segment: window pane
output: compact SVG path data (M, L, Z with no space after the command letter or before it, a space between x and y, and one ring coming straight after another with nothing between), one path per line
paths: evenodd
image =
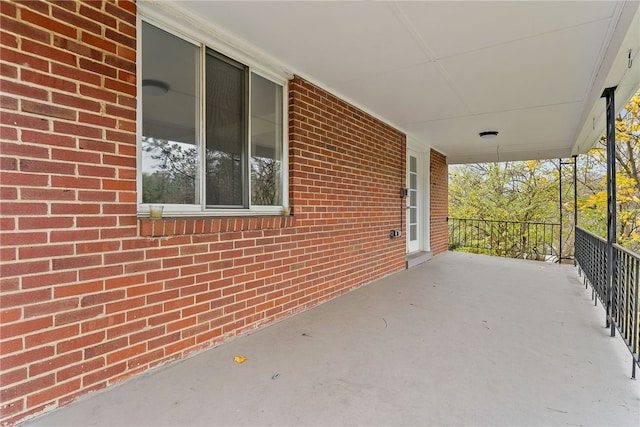
M409 193L409 205L412 206L417 206L417 195L418 195L416 190L410 190Z
M197 106L197 87L198 47L153 26L143 22L142 47L142 102L143 122L141 159L142 157L142 203L193 204L199 204L197 188L198 183Z
M217 206L240 207L245 205L245 185L243 178L246 163L245 156L247 122L246 117L247 94L246 85L246 71L244 67L209 50L206 57L206 204L210 206Z
M251 201L253 205L282 205L281 161L282 157L282 87L260 76L252 74L251 89L251 188L252 192Z

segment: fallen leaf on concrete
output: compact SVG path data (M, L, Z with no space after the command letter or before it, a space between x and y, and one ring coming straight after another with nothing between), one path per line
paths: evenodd
M235 356L234 359L235 362L240 364L245 362L248 359L244 356Z

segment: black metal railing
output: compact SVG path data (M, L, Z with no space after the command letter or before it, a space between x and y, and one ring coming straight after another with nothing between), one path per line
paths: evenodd
M536 222L520 222L476 219L448 218L448 237L449 249L489 255L545 261L559 261L559 250L560 224Z
M597 298L606 306L608 305L607 300L608 291L607 278L607 241L604 239L576 226L575 243L575 259L578 266L580 274L584 274L585 279L592 287L592 298L597 305Z
M592 298L597 305L598 298L606 308L606 324L611 326L613 336L617 329L633 356L632 369L632 379L636 374L636 365L640 365L640 331L639 326L640 320L638 300L640 269L640 255L628 250L620 245L613 244L613 266L612 277L608 277L607 266L607 241L583 229L576 227L575 232L575 258L580 274L584 276L585 286L592 285Z

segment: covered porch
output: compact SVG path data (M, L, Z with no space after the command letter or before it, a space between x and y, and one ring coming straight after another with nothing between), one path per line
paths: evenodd
M25 424L29 426L254 425L478 425L506 426L563 425L636 425L640 412L640 385L629 377L630 354L620 338L610 338L601 306L596 307L573 266L449 252L416 267L392 275L338 298L261 330L85 398L73 404ZM240 365L233 360L240 354L248 359Z

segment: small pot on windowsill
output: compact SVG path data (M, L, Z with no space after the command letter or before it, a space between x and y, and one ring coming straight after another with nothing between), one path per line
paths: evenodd
M161 219L163 215L163 206L157 205L151 205L149 209L149 217L152 219Z

